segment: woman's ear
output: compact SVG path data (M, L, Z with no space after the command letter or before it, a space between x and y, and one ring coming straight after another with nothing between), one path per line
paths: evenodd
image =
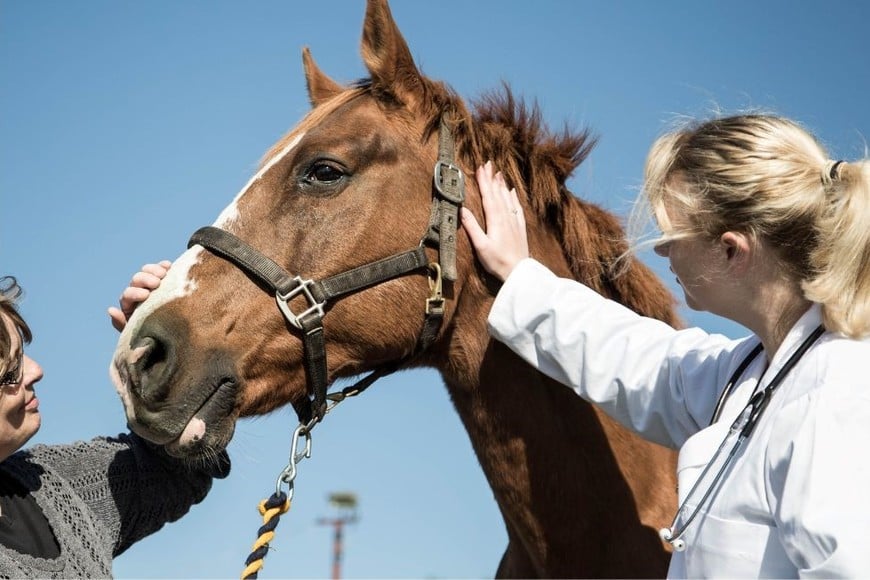
M721 235L719 240L725 255L729 268L738 273L744 271L748 266L750 261L752 250L752 243L747 234L732 231L728 231Z

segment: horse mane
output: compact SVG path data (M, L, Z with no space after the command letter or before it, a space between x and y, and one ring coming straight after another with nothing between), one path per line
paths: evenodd
M503 173L509 185L515 187L521 199L527 200L527 206L557 237L573 277L606 296L640 313L677 326L680 322L675 313L675 300L659 279L644 265L630 256L624 229L616 216L596 205L579 199L566 187L566 181L591 152L598 140L588 129L574 130L566 126L556 134L546 126L536 101L530 106L515 97L506 83L500 92L488 92L472 104L473 112L460 124L458 140L475 167L490 159ZM462 100L451 99L455 113L464 114Z

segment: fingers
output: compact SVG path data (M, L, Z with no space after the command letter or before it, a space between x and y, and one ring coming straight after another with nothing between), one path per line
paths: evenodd
M503 174L499 172L495 173L491 161L477 169L477 177L487 223L496 222L511 224L517 219L521 219L524 225L523 210L515 188L508 189Z
M466 231L473 245L478 248L484 245L488 242L487 234L479 224L473 213L468 209L462 206L461 211L461 216L462 224Z
M150 290L156 289L160 284L166 275L171 264L171 262L165 260L155 264L145 264L132 278L130 282L130 287L142 288Z
M503 174L494 170L491 161L477 169L476 173L486 225L485 231L473 214L467 209L462 210L462 223L482 265L486 270L502 280L506 278L518 262L528 256L528 245L524 218L516 189L508 189Z
M166 259L156 264L145 264L141 269L141 271L134 276L133 280L136 280L137 276L144 274L150 275L148 284L153 284L155 279L158 286L160 281L165 277L172 263ZM153 289L151 285L143 287L148 287Z
M121 310L116 307L109 307L108 312L113 327L119 332L123 331L125 327L127 322L127 318Z
M130 286L143 289L152 290L156 288L160 285L162 278L156 275L144 271L140 271L133 276L130 282Z
M121 331L126 325L129 318L137 307L148 298L152 291L159 287L171 266L171 262L166 259L155 264L145 264L132 278L129 285L122 293L119 299L119 307L109 307L108 312L112 325L116 330Z
M506 187L501 173L494 174L491 162L488 162L477 170L477 177L482 199L485 214L489 223L490 220L503 219L510 211L510 206L506 201L503 191Z
M146 300L151 293L151 289L144 287L129 286L124 290L119 300L121 306L121 310L126 313L132 313L136 306Z
M514 210L512 212L516 219L518 219L520 224L524 226L525 225L524 212L521 204L519 200L517 192L515 188L511 188L509 191L510 197L510 202Z

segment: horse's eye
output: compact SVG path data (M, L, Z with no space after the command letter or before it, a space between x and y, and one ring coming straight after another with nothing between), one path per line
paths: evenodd
M310 183L316 183L329 184L334 183L343 177L344 175L343 171L331 164L320 162L313 165L309 170L305 177L305 180Z

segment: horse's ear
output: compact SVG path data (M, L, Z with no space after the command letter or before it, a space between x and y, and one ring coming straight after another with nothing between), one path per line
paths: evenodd
M337 94L343 90L341 86L321 71L312 57L308 47L303 47L303 64L309 98L311 105L315 107Z
M409 107L413 107L422 97L423 79L413 60L411 53L394 20L386 0L368 0L362 38L361 51L364 62L371 75L373 89L391 95Z

